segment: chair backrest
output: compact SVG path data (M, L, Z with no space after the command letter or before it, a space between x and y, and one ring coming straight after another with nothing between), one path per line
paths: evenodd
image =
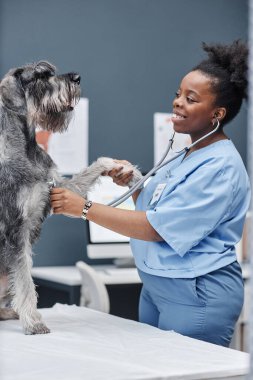
M79 270L82 278L81 295L80 302L80 306L84 306L93 309L104 312L109 313L110 305L108 293L106 288L99 276L93 268L87 264L82 261L77 261L76 266Z

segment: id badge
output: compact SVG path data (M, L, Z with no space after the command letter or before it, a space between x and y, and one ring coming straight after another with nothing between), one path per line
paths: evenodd
M150 206L157 202L160 198L167 184L168 183L160 183L162 184L158 184L156 187L150 202L149 203Z

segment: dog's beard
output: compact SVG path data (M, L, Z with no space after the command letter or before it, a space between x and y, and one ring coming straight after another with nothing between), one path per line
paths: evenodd
M36 114L33 120L34 125L38 126L45 130L53 132L63 132L67 130L69 124L72 117L73 113L72 111L64 111L66 112L50 113L49 114L43 113L36 113Z
M28 113L28 122L30 125L34 125L48 131L55 132L63 132L67 130L68 126L73 114L73 110L80 98L80 91L78 91L74 88L70 89L73 90L66 93L60 93L55 96L47 96L43 97L39 103L38 107L29 99L27 103Z
M80 89L78 85L78 87L74 84L67 82L67 83L59 81L54 81L54 86L48 88L43 97L35 99L35 107L42 113L57 113L72 110L75 106L79 100L80 96ZM58 90L54 90L55 87Z

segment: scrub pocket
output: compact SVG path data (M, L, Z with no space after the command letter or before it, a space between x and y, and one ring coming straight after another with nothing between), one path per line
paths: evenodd
M200 303L202 305L206 305L207 301L207 293L205 281L204 276L200 276L192 279L192 284L195 295L197 299Z

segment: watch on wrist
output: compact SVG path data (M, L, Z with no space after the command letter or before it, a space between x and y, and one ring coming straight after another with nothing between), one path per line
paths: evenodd
M87 215L89 210L92 205L92 201L87 201L84 206L84 207L82 211L81 217L83 220L87 220Z

